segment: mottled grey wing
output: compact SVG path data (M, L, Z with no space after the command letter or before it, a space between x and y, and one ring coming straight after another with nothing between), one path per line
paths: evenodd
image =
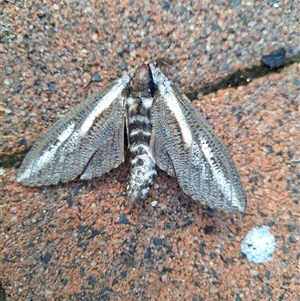
M158 166L169 173L171 160L178 181L184 192L193 198L213 208L231 212L243 211L246 206L246 197L240 177L232 160L227 150L203 116L200 113L191 103L188 98L177 89L164 75L160 70L151 64L151 68L155 84L157 85L157 91L151 111L151 119L153 130L155 134L152 139L157 141L151 141L151 145L158 145L163 150L161 154L153 150L155 162Z
M176 175L172 161L168 153L164 147L159 136L157 136L155 129L153 126L152 130L150 144L150 148L152 152L156 164L159 168L168 173L168 175L175 177Z
M104 89L86 99L57 122L36 142L23 161L17 173L17 181L26 186L38 186L55 184L59 182L66 182L75 178L80 175L84 179L102 175L117 166L124 161L124 114L125 98L122 94L123 89L126 87L131 77L131 72Z

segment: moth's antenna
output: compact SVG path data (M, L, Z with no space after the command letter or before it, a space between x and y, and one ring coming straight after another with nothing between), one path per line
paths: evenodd
M173 60L168 58L161 58L157 59L154 63L157 67L165 67L169 68L173 67L171 65L173 64Z

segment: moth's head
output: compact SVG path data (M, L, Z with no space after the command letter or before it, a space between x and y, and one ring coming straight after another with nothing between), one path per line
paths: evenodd
M155 84L153 80L152 73L150 68L148 64L143 64L138 67L133 76L131 82L131 90L133 94L139 93L138 94L140 95L134 95L137 96L142 97L153 96L155 89Z

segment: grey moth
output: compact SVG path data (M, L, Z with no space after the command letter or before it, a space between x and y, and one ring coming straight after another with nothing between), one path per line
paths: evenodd
M246 204L246 196L240 177L229 153L206 120L183 93L164 74L157 63L141 64L135 71L131 71L102 90L86 99L57 122L39 139L26 156L17 172L17 181L26 186L39 186L56 184L60 182L67 182L76 178L87 179L101 176L124 162L124 134L126 129L131 166L127 190L127 205L133 205L136 201L145 197L152 184L152 180L159 168L177 179L184 192L192 198L212 208L232 213L245 210Z

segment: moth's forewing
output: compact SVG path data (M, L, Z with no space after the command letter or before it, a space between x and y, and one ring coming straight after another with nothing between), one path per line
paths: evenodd
M124 159L124 149L118 144L109 150L111 153L105 161L100 160L99 153L107 155L108 147L112 147L112 143L119 139L123 146L124 132L120 129L123 123L125 97L121 94L131 78L132 71L125 76L88 98L68 113L51 127L36 143L29 152L23 161L17 173L17 181L26 186L36 186L56 184L59 182L66 182L75 178L84 172L86 166L90 160L94 161L98 161L99 167L95 170L86 173L88 176L92 174L99 176L120 164Z
M206 120L182 92L172 84L160 70L151 64L154 81L157 86L157 91L151 112L151 122L156 135L155 139L158 139L163 148L167 153L173 165L179 183L183 190L194 199L206 204L211 207L229 212L243 211L246 206L246 197L240 177L234 164L226 148L222 143ZM159 167L165 170L167 169L161 162L165 160L155 151L155 159Z

